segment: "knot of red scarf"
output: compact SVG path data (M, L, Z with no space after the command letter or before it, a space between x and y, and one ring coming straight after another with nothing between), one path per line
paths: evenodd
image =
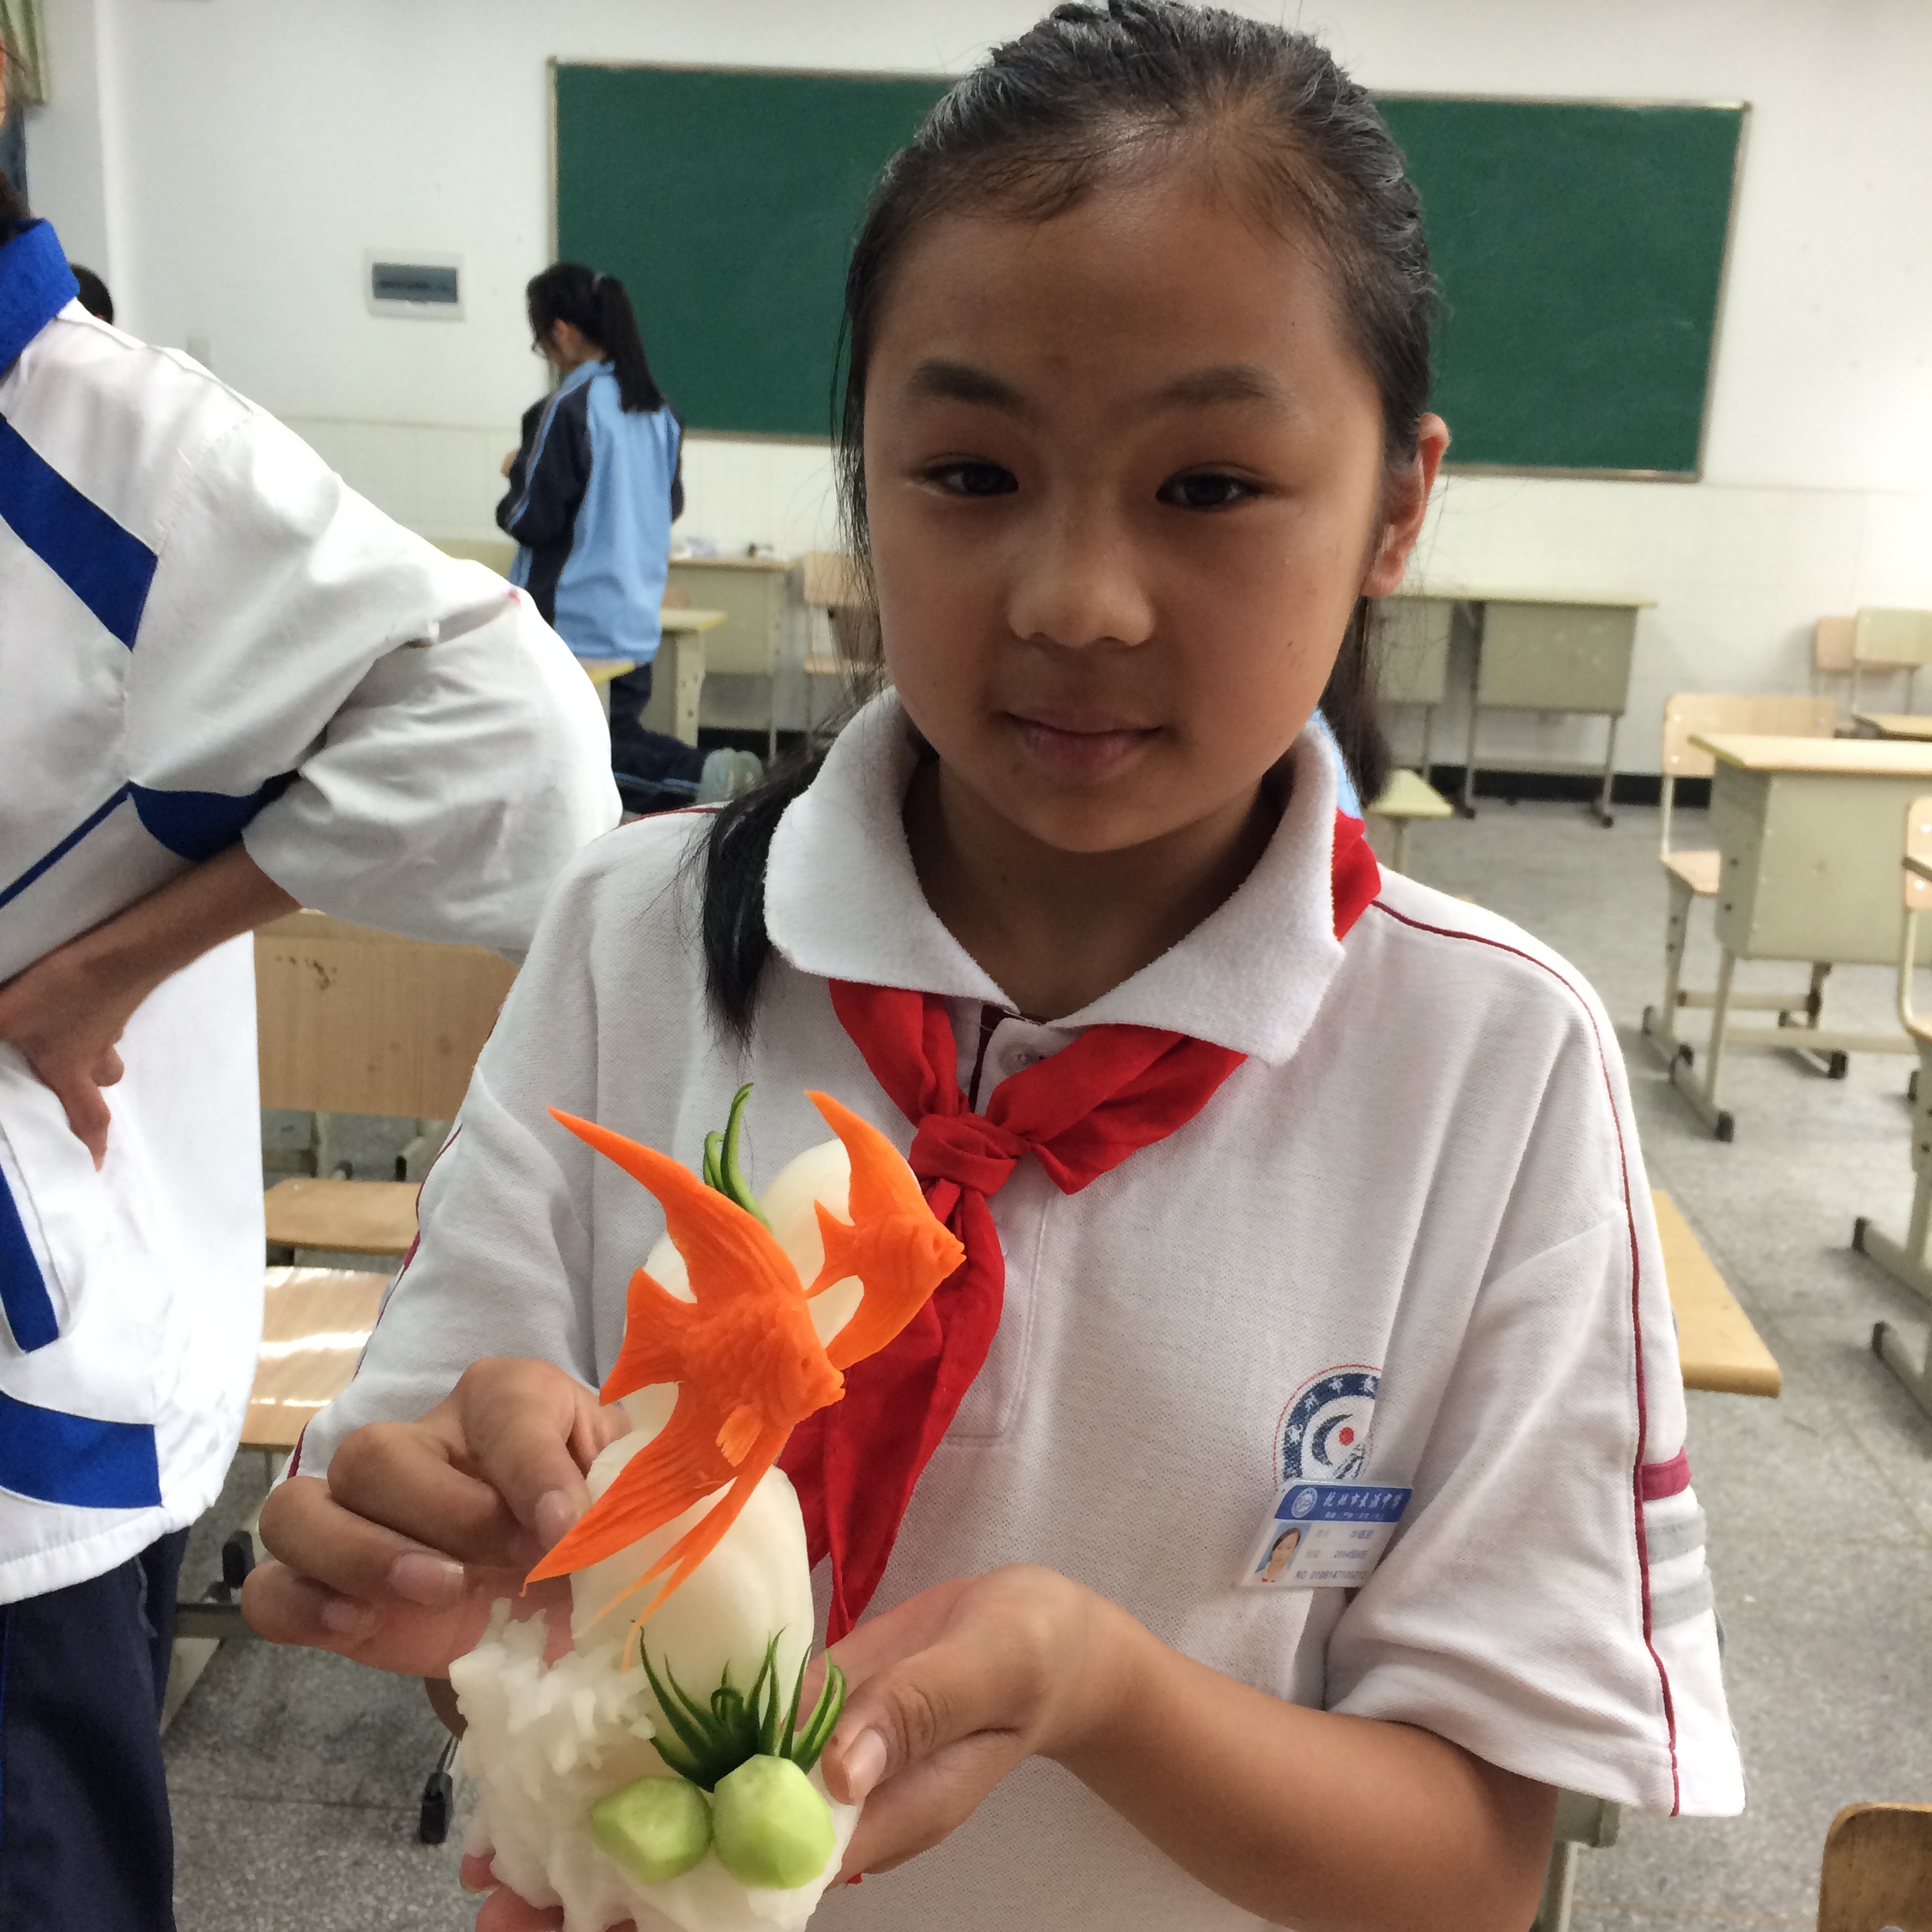
M934 1211L962 1241L966 1259L890 1346L846 1370L844 1397L797 1427L781 1460L799 1494L813 1563L829 1555L833 1582L828 1642L837 1642L863 1613L882 1577L914 1486L985 1360L1001 1316L1004 1258L987 1201L1030 1153L1062 1193L1073 1193L1141 1148L1164 1138L1195 1118L1245 1057L1231 1050L1164 1030L1130 1025L1093 1026L1054 1054L1003 1080L981 1113L969 1110L957 1082L957 1042L940 996L834 980L829 990L835 1012L887 1095L916 1129L909 1159ZM1332 874L1335 934L1344 936L1380 889L1380 874L1357 820L1337 813Z
M990 1196L1001 1188L1032 1145L1027 1138L978 1113L930 1113L920 1118L908 1159L935 1215L944 1220L962 1190ZM843 987L834 993L835 1005Z

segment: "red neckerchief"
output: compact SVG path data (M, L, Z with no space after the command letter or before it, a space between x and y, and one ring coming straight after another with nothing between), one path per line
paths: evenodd
M1005 1262L988 1201L1030 1153L1062 1193L1074 1193L1142 1148L1166 1137L1196 1115L1245 1056L1170 1031L1123 1024L1093 1026L1058 1052L1001 1081L982 1113L969 1111L957 1079L957 1046L945 1001L939 995L833 980L829 986L834 1010L882 1087L916 1129L908 1159L934 1212L963 1242L966 1259L891 1345L845 1371L844 1396L795 1428L781 1462L800 1497L813 1563L829 1553L833 1563L829 1642L838 1641L863 1612L882 1574L915 1483L984 1361L1001 1317ZM1380 889L1380 873L1358 820L1337 812L1331 876L1335 936L1343 938Z

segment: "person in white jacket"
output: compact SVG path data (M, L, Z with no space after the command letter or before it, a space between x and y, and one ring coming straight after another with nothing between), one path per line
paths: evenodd
M0 1925L121 1932L171 1926L171 1847L156 1724L185 1529L215 1500L236 1445L260 1337L263 1246L251 927L301 904L413 936L522 952L552 880L575 849L617 821L604 721L590 685L527 600L479 566L448 560L359 499L291 433L179 354L144 346L86 313L58 241L0 176Z

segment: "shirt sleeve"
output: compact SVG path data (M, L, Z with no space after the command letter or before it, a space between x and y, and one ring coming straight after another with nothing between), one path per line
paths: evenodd
M496 511L499 526L522 545L534 549L563 541L571 535L588 486L592 462L587 413L587 384L553 395L539 416L534 438L528 440L512 468L509 490Z
M1327 1702L1336 1711L1420 1725L1521 1775L1649 1811L1729 1816L1743 1809L1742 1772L1724 1698L1702 1515L1690 1484L1683 1395L1661 1257L1619 1057L1589 1043L1611 1038L1602 1013L1586 998L1589 1023L1552 1072L1515 1183L1525 1220L1595 1173L1606 1177L1615 1211L1578 1233L1503 1265L1481 1286L1413 1476L1414 1494L1398 1539L1337 1622L1327 1651Z
M185 477L171 511L127 676L125 727L135 802L150 830L184 858L206 858L241 833L256 863L302 902L346 918L427 939L469 941L521 953L549 886L573 852L618 818L605 721L590 683L526 598L481 566L448 558L358 497L297 438L261 412L246 408Z

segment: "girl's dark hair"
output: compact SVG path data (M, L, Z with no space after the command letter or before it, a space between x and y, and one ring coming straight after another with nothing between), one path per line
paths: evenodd
M1100 182L1136 170L1155 170L1184 151L1203 152L1319 247L1338 283L1338 313L1380 393L1386 462L1393 469L1413 460L1432 378L1430 341L1436 297L1416 196L1393 138L1366 95L1310 37L1222 10L1163 0L1085 0L1061 6L952 88L886 170L873 196L848 270L844 326L844 381L836 461L846 540L863 569L869 567L863 450L867 372L897 271L913 239L938 216L970 209L1039 222L1073 208ZM709 996L721 1023L740 1039L748 1035L768 946L762 908L765 864L779 816L816 772L807 764L732 802L715 819L706 846L703 931ZM1376 710L1369 600L1359 599L1321 702L1364 801L1380 792L1391 761Z
M618 384L621 407L626 412L651 412L663 406L665 400L652 374L628 294L620 279L576 263L559 262L537 275L526 284L526 308L532 334L542 343L558 321L568 322L599 349L611 363Z

